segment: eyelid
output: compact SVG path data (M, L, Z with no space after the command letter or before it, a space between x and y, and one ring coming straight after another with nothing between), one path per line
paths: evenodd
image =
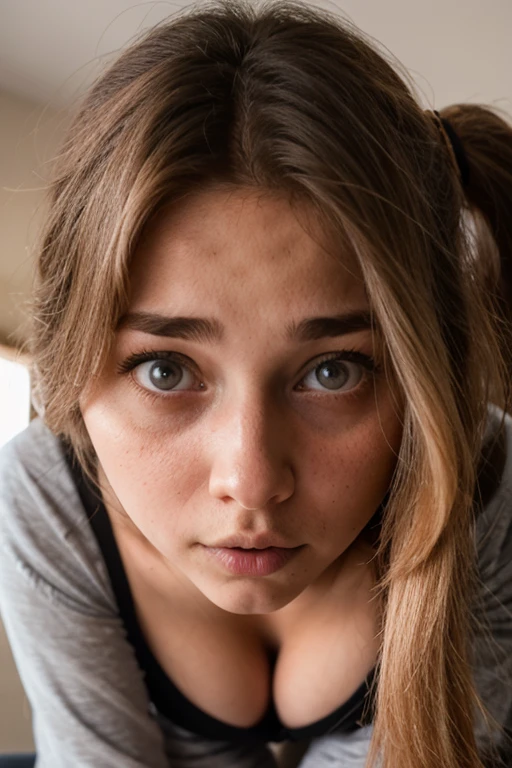
M378 366L374 358L371 356L354 349L344 349L317 356L311 359L306 365L305 375L309 372L325 362L333 360L339 360L345 362L351 362L360 365L368 371L376 371Z
M169 360L176 362L185 367L192 372L194 371L194 364L192 360L186 356L178 352L163 350L158 351L154 350L144 350L139 353L135 353L130 355L116 366L117 374L127 373L143 363L152 361L165 360Z

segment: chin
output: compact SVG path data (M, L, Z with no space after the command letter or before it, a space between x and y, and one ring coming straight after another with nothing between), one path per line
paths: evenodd
M270 614L289 604L297 596L288 590L279 589L276 585L256 583L245 580L237 583L229 583L215 588L200 589L207 598L220 609L233 614L244 615Z

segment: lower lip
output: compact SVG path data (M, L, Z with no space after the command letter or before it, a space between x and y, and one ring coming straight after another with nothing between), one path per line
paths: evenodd
M262 576L269 575L279 570L292 559L303 547L299 546L294 548L282 548L272 547L259 550L246 550L239 548L214 548L206 547L206 551L219 560L226 569L235 575Z

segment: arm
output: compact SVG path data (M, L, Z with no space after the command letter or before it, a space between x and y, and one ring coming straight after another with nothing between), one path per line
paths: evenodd
M28 428L0 451L0 612L20 678L31 706L38 768L169 768L162 730L148 710L150 702L133 649L127 639L104 563L92 535L77 493L65 465L58 441L39 420L34 420Z
M484 703L503 731L489 732L482 717L478 713L475 731L481 758L486 768L495 768L512 765L512 489L508 488L501 493L499 498L485 510L479 523L479 575L481 583L474 613L475 630L474 653L474 678L477 689Z
M133 650L125 638L120 618L96 607L65 599L27 563L16 559L3 547L0 558L0 610L17 668L32 710L34 736L37 753L37 768L67 768L71 765L77 768L168 768L161 731L148 712L149 701Z

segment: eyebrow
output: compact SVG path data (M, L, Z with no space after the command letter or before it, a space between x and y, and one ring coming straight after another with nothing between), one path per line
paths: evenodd
M141 312L127 313L120 318L116 330L127 329L135 330L159 337L176 338L203 343L220 343L224 337L224 328L220 322L213 318L189 317L180 316L170 317L155 313ZM333 316L307 318L297 323L288 323L285 329L285 335L289 341L304 342L313 341L328 337L335 337L375 328L370 310L359 310Z

